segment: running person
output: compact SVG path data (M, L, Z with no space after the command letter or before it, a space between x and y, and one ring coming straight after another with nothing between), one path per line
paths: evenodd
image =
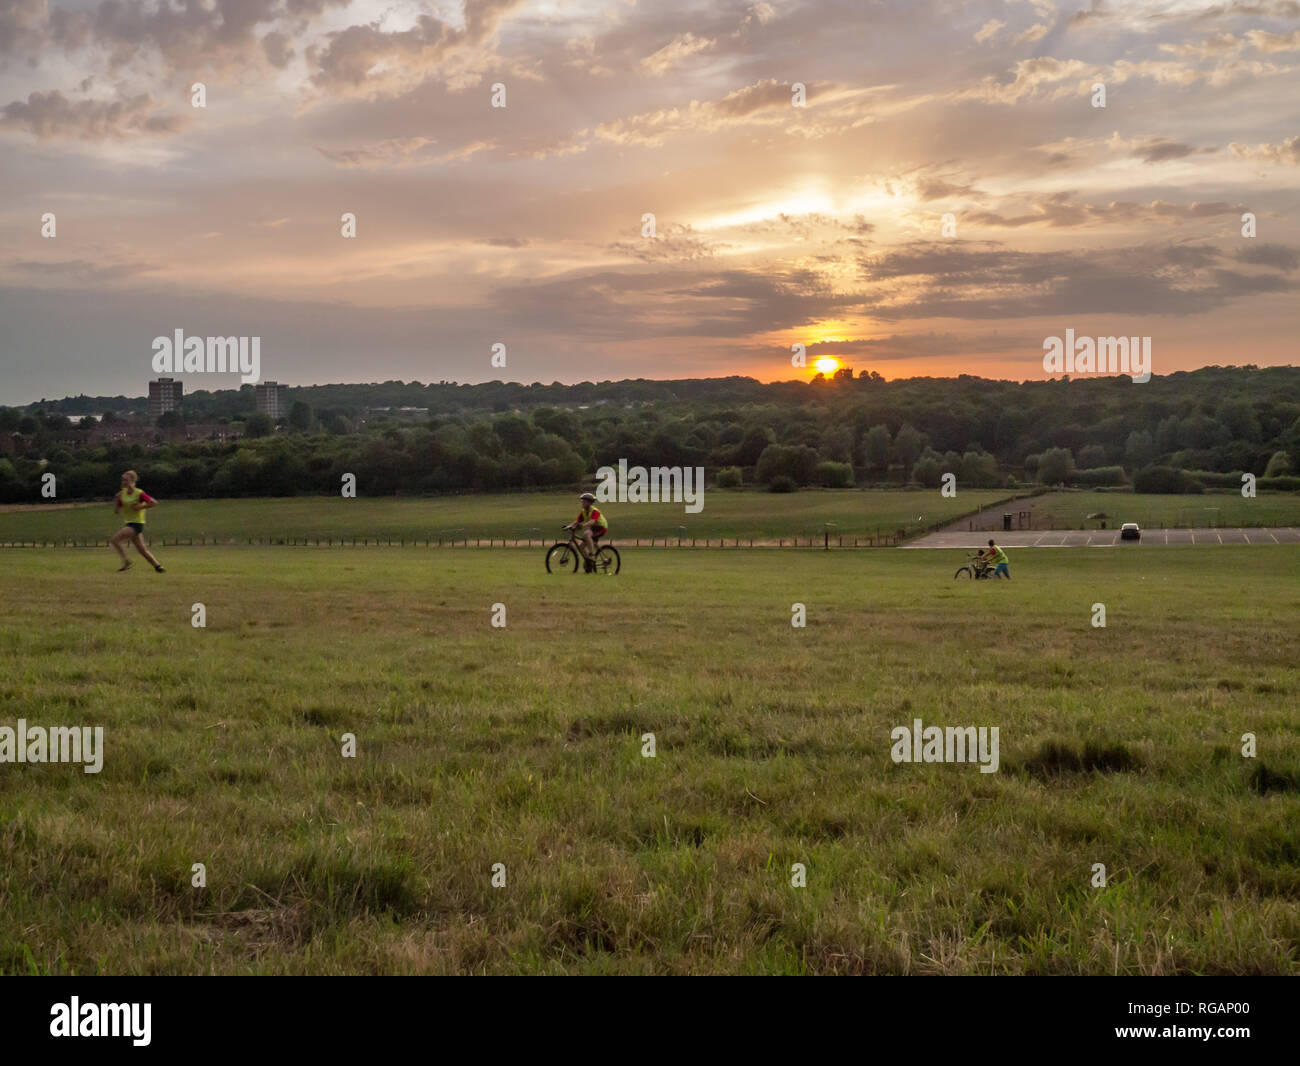
M146 511L158 505L157 501L135 486L139 477L133 469L122 474L121 489L114 499L114 513L124 512L126 520L122 528L109 541L123 560L119 572L129 569L132 564L127 557L124 545L129 541L134 544L138 552L161 574L164 569L146 547L143 538Z
M608 532L608 522L594 505L595 499L593 493L587 492L580 495L581 509L576 519L566 529L581 531L580 543L585 559L585 572L592 572L594 568L595 541Z
M994 572L994 578L1004 577L1010 581L1008 557L1003 549L995 544L991 538L988 542L989 547L987 557L992 561L996 561L996 566Z

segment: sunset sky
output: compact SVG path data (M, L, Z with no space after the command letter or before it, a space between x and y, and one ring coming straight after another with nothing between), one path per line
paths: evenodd
M765 380L811 377L813 359L829 354L892 378L927 374L1041 379L1044 338L1065 333L1151 336L1155 374L1211 364L1295 363L1300 262L1300 2L1055 3L1050 0L776 2L412 0L0 0L0 404L82 393L144 393L155 335L260 336L263 378L294 384L390 380L567 381L750 374ZM237 387L236 375L186 377L186 389ZM808 346L809 370L790 367L793 343ZM507 344L507 369L489 365L493 343ZM357 238L340 236L342 213L356 214ZM1242 237L1242 213L1256 214L1258 236ZM207 108L190 106L193 83L205 84ZM56 214L57 236L41 237L43 213ZM1095 82L1105 84L1106 108L1091 105ZM644 214L655 214L656 237L642 236ZM506 107L491 106L496 83L505 85ZM806 107L793 105L793 84L806 86ZM943 214L955 215L956 236L942 234Z

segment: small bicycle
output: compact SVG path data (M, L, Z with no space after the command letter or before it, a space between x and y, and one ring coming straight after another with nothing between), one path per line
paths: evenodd
M968 553L968 561L966 565L958 569L954 575L955 579L991 579L993 575L993 568L991 563L978 552Z
M547 550L545 559L546 573L557 574L568 571L577 573L580 560L585 560L576 531L568 526L561 528L569 534L569 540L557 542ZM590 572L605 576L612 576L618 574L621 568L621 559L618 551L610 544L598 544Z

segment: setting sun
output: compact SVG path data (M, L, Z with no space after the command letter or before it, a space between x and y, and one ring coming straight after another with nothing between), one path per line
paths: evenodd
M829 376L839 369L840 364L837 359L830 357L821 357L816 360L814 364L815 368L823 374Z

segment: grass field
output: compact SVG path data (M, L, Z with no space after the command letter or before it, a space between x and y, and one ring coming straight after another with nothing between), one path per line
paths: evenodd
M982 508L990 508L998 525L1002 511L1034 510L1039 516L1051 514L1057 528L1097 527L1086 515L1100 511L1109 515L1108 526L1135 520L1144 527L1300 525L1300 493L1262 495L1250 501L1232 493L1169 497L1126 493L1060 492L1004 504L1008 491L960 490L955 498L943 498L937 490L805 490L788 495L757 491L708 490L701 513L686 515L682 504L611 504L606 507L616 543L638 538L752 538L756 540L815 537L865 538L905 530L911 534ZM250 538L445 539L552 539L577 510L572 492L427 498L333 498L315 497L225 500L169 500L150 514L148 525L152 539L243 542ZM0 542L106 539L118 526L110 505L0 509Z
M106 757L98 776L69 765L0 764L0 971L15 973L1281 973L1300 972L1300 721L1300 551L1284 547L1012 552L1013 583L953 582L961 552L626 552L619 578L545 577L540 551L177 549L162 554L169 573L117 572L108 550L9 551L0 555L3 724L104 725ZM890 729L918 717L931 725L999 726L1001 768L891 762ZM1240 756L1244 732L1258 736L1259 758ZM207 888L191 888L192 863L206 863ZM340 757L343 733L356 734L357 758ZM806 604L807 628L790 626L794 602ZM807 887L791 887L792 864L806 864ZM506 604L506 628L491 627L493 603ZM1096 602L1106 604L1107 628L1089 625ZM1092 888L1093 864L1106 864L1107 887ZM189 624L196 602L206 605L207 628ZM641 757L645 732L655 733L657 757ZM491 886L495 863L505 864L505 887Z
M249 537L446 538L553 539L578 510L575 492L483 496L355 499L312 497L275 499L168 501L149 514L148 525L153 537L207 538L242 541ZM752 491L707 490L700 513L686 514L682 503L604 504L615 538L677 537L682 526L686 537L752 537L757 539L821 535L830 521L832 535L863 536L905 528L913 530L963 514L1007 497L1007 491L961 491L956 498L942 498L937 490L895 491L807 490L789 495ZM102 507L46 508L0 513L0 541L108 537L119 526L109 503Z
M1243 498L1239 491L1206 493L1192 496L1177 496L1128 493L1071 491L1050 493L1009 507L1014 511L1026 509L1032 504L1035 515L1051 515L1058 528L1095 528L1099 522L1085 520L1088 514L1105 512L1109 529L1133 520L1144 528L1177 527L1244 527L1300 525L1300 493L1262 493L1251 499Z

